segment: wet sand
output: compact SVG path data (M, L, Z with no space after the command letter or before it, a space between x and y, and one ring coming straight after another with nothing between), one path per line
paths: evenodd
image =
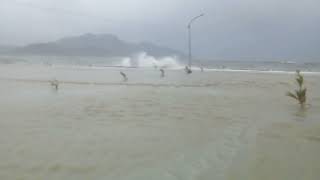
M151 69L125 69L129 79L128 83L122 83L119 69L111 68L93 69L89 68L53 67L26 65L0 65L0 143L0 179L46 179L50 180L61 179L75 180L86 179L140 180L145 179L181 179L185 180L192 179L270 179L274 180L297 179L316 180L320 175L320 75L306 74L309 107L303 112L294 101L285 96L285 92L294 88L294 75L285 73L231 72L207 72L203 73L196 71L191 75L184 74L183 70L166 70L166 78L160 78L160 71ZM61 82L58 91L54 90L48 82L55 78Z

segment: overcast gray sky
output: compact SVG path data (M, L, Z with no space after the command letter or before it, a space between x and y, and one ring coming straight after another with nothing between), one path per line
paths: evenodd
M87 33L112 33L127 41L148 41L186 52L187 46L187 32L186 25L189 19L201 13L207 14L193 25L193 33L194 39L193 44L195 56L216 59L272 58L277 59L317 59L320 55L320 0L314 0L0 0L0 44L22 45L33 42L51 41L66 36Z

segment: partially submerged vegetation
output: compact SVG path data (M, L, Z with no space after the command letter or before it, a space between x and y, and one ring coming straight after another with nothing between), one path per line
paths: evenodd
M286 95L296 100L297 100L301 107L304 107L306 103L306 94L307 90L305 86L304 85L304 79L303 74L302 76L299 70L297 70L296 73L296 81L298 86L298 90L297 88L294 92L287 92Z
M123 77L123 81L126 82L128 81L128 77L127 76L124 72L120 71L121 76Z
M160 77L163 78L165 77L165 72L163 68L160 69L161 75Z
M192 72L191 68L187 66L185 67L185 71L187 74L191 74Z
M55 79L50 82L52 87L54 87L56 91L59 89L59 81Z

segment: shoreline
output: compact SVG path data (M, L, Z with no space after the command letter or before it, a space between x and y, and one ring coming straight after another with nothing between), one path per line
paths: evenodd
M32 68L36 67L47 68L57 69L84 70L121 70L125 69L132 70L155 71L156 71L160 68L149 67L125 66L112 66L114 65L106 66L84 65L79 65L65 64L67 65L59 64L49 64L51 65L43 64L39 64L17 63L13 63L11 64L0 64L0 69L2 65L3 66L22 67L28 68L28 67ZM268 70L248 69L244 69L238 68L240 69L224 68L204 68L204 72L202 73L209 72L221 72L242 73L267 74L295 74L295 71L287 70ZM320 71L307 71L301 70L301 74L302 73L306 75L320 75ZM184 71L185 66L180 66L182 67L169 68L165 68L166 71ZM195 66L191 69L195 72L199 72L201 71L200 67Z

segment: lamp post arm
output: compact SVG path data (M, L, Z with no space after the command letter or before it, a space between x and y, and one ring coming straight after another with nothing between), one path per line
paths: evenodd
M193 18L192 18L188 24L188 28L190 28L192 23L197 19L205 15L203 14L201 14L197 16Z

